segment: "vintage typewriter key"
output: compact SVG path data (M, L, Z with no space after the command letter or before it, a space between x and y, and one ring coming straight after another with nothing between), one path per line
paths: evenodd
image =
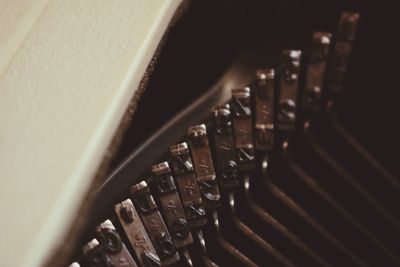
M173 238L176 248L181 248L188 245L193 242L189 227L179 195L178 195L174 180L172 176L171 170L167 162L163 162L152 166L151 169L154 179L164 216L170 233Z
M322 32L314 32L312 40L311 45L306 58L307 62L305 82L304 89L304 94L302 98L302 106L306 112L317 112L319 109L320 102L322 94L322 90L329 51L331 40L331 34Z
M280 75L280 83L279 93L280 91L277 119L277 126L278 130L290 131L295 129L297 103L298 87L299 74L301 51L295 50L285 50L282 54L282 63Z
M208 139L207 135L206 126L203 124L187 128L190 142L190 148L194 164L194 168L199 186L200 192L204 201L206 208L214 208L219 206L220 193L217 184L216 177L213 165L213 162Z
M140 264L144 266L161 266L160 260L146 231L136 210L131 200L127 199L122 202L115 205L115 211L119 220L119 221L127 236Z
M219 179L220 186L223 188L233 188L239 186L238 173L238 167L236 161L236 157L234 143L233 130L231 118L230 108L228 104L214 107L212 112L213 120L213 128L214 146L214 150L216 158L216 169Z
M176 262L180 259L168 230L153 198L148 187L146 182L143 181L135 185L130 188L132 200L137 210L151 240L161 260L163 266L171 265L171 264Z
M240 170L247 171L252 170L255 166L255 155L253 143L253 127L252 123L251 102L250 87L245 87L232 90L232 97L230 106L233 117L233 124L235 140L235 146L237 158L238 165Z
M355 13L344 12L341 16L336 34L334 39L334 43L327 71L326 83L326 87L327 93L329 98L335 97L335 95L341 91L343 86L345 75L347 71L349 59L351 54L352 47L358 24L359 18L359 14Z
M110 220L107 220L102 223L96 228L96 238L100 243L100 245L103 249L107 256L110 260L111 265L107 265L105 266L122 267L136 267L137 265L130 254L126 247L123 243L119 235L114 226Z
M85 262L85 266L92 267L107 267L112 266L112 262L110 257L105 253L105 251L104 247L100 245L97 239L93 239L85 245L82 249L83 253Z
M173 145L170 148L171 160L171 164L175 177L178 189L182 202L189 224L191 228L197 227L201 227L207 223L205 216L205 210L196 178L193 167L187 143L184 142L179 144Z
M256 74L257 78L254 90L255 106L255 121L254 125L255 131L255 149L262 151L271 151L273 148L274 140L273 136L274 124L274 78L275 74L273 69L266 69L264 70L258 70Z

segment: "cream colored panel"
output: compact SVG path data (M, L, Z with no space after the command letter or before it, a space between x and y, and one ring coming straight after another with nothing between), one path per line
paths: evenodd
M62 239L65 231L94 174L128 104L180 0L50 0L40 17L36 20L32 19L33 25L10 59L0 78L0 210L1 214L0 227L2 231L0 246L1 263L5 266L39 266L49 248ZM6 36L12 31L0 32Z
M26 36L32 28L35 23L40 16L50 0L38 0L34 1L30 0L0 0L0 73L2 73L9 63L12 58L15 54L24 40Z

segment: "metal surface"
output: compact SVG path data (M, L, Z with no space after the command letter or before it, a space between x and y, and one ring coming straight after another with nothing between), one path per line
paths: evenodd
M161 215L147 185L145 181L143 181L131 187L131 193L134 204L146 229L155 248L159 257L160 257L162 264L167 266L178 261L179 260L179 256L174 245L173 241Z
M335 33L334 43L326 76L327 78L325 86L327 91L328 97L332 101L343 88L345 75L347 71L350 57L355 36L358 25L359 18L359 14L355 13L345 12L341 15L336 34Z
M207 221L205 217L205 210L197 182L187 144L184 142L170 147L171 159L171 164L173 168L178 188L183 205L184 208L191 228L195 227L199 227L205 225Z
M115 206L115 212L124 231L129 240L138 261L143 265L147 264L151 266L150 263L154 266L161 266L161 262L148 235L132 202L130 199L127 199L120 203Z
M238 177L239 173L234 146L235 146L234 141L233 130L232 126L231 115L228 104L227 104L216 107L214 107L212 112L213 120L212 134L213 136L213 144L215 159L215 163L219 180L219 185L223 188L237 187L239 185L239 181Z
M151 167L151 170L157 190L158 196L160 200L161 206L167 226L174 241L176 248L181 248L188 245L193 242L189 227L183 207L175 185L174 178L172 177L171 170L167 162L163 162Z
M273 149L274 141L274 94L275 88L274 84L275 72L273 69L267 69L263 70L258 70L256 76L257 74L257 79L253 91L254 96L255 100L255 119L254 123L255 135L255 146L257 150L266 151L270 151Z
M294 130L295 126L297 109L297 97L298 93L300 64L301 51L295 50L286 50L282 52L282 59L280 72L279 91L279 101L278 108L277 121L276 125L279 130L289 131L290 130Z
M191 153L198 184L201 195L206 208L207 209L214 208L219 205L220 193L217 184L213 161L209 144L206 127L203 123L202 125L193 126L188 128L188 135Z
M251 108L251 104L250 89L248 86L243 88L232 89L232 98L230 102L230 106L233 118L233 126L235 138L235 147L239 169L245 171L254 168L255 160L255 154L253 140L252 113Z
M308 112L314 112L318 111L321 103L323 83L324 83L325 74L330 48L332 34L328 33L320 32L314 32L311 43L306 60L307 60L306 75L302 100L302 108Z
M109 219L107 220L97 227L96 232L97 239L100 243L96 245L96 239L92 240L87 246L84 250L84 252L86 255L87 262L89 266L109 266L122 267L126 266L131 267L138 267L125 245L122 241L114 226Z

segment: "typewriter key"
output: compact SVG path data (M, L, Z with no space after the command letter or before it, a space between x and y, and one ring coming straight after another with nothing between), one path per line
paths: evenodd
M256 74L257 78L254 89L255 107L255 121L254 125L255 131L255 146L257 150L264 151L270 151L273 149L274 137L273 139L274 121L274 78L275 74L273 69L267 69L263 70L258 70Z
M334 97L337 93L341 91L343 86L345 75L347 71L349 61L352 49L353 42L356 32L358 24L359 18L359 14L355 13L345 12L341 14L339 23L336 34L334 38L334 42L327 72L326 83L327 92L330 97Z
M206 224L205 211L199 188L197 182L187 144L186 142L170 146L171 161L171 165L175 176L176 182L180 196L189 224L190 228L202 226Z
M177 192L174 180L172 176L171 170L167 162L163 162L156 165L151 166L151 171L153 175L161 205L166 222L171 235L173 238L176 247L179 248L186 246L193 242L189 227L184 211L181 201Z
M110 220L107 220L102 223L96 228L96 238L100 243L101 248L110 260L111 265L105 265L108 266L121 267L130 266L135 267L137 265L130 254L126 247L123 243L119 235L114 226Z
M323 83L325 74L325 72L331 39L331 34L322 32L315 32L313 36L312 41L307 57L307 66L304 89L304 95L302 99L302 107L308 112L316 112L318 111L322 94Z
M158 255L161 259L162 265L168 265L172 264L176 262L180 259L174 244L166 226L163 219L151 194L146 182L143 181L135 185L130 188L131 195L134 205L136 208L151 240L156 250Z
M290 131L295 129L296 113L297 106L298 82L300 63L301 51L295 50L285 50L282 54L282 59L280 76L279 101L278 111L277 118L277 126L278 130Z
M190 148L194 164L194 168L199 186L200 192L204 202L206 208L214 208L219 206L219 201L220 197L219 190L217 184L209 143L207 135L206 126L203 124L188 128L188 132L190 143Z
M232 95L231 104L230 106L233 117L233 124L235 140L235 146L237 158L238 165L240 170L247 171L252 170L255 166L255 155L253 143L253 134L252 115L251 110L250 87L243 87L245 88L232 89Z
M135 208L131 200L127 199L122 202L115 205L115 211L119 220L119 221L127 236L140 264L147 266L161 266L161 262L147 233Z
M112 262L110 257L105 253L105 249L100 245L97 239L93 239L89 242L82 248L83 254L85 257L85 265L89 266L90 267L105 267L112 266Z
M236 161L236 156L235 152L233 132L230 109L229 105L225 104L217 107L214 107L212 112L213 120L213 127L214 149L215 154L216 158L216 170L219 178L219 182L222 188L230 188L239 186L238 173L238 167Z

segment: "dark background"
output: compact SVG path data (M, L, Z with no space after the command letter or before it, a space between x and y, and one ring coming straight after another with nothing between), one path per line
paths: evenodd
M398 177L400 170L397 154L399 147L397 126L399 113L398 100L398 66L397 47L399 17L396 13L396 1L392 1L282 0L244 0L240 1L224 0L193 0L186 13L171 31L151 78L149 85L140 102L135 116L125 135L120 149L111 167L115 167L152 133L175 114L191 103L194 99L205 91L218 79L231 63L237 50L246 42L254 42L265 43L267 48L269 42L277 42L282 49L287 48L303 49L314 30L335 32L340 12L347 10L360 12L361 19L344 91L337 104L337 109L340 120L364 146ZM277 66L276 58L265 59L268 65Z

